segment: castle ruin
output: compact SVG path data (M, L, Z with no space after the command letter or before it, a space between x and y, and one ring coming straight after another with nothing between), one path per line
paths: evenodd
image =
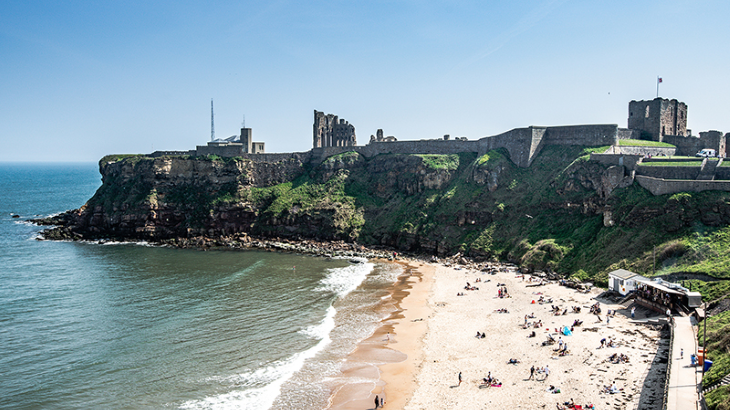
M338 119L338 115L328 114L314 110L313 139L313 148L338 147L345 147L356 146L357 144L354 126L343 119Z
M629 104L628 128L641 131L640 139L646 139L655 141L664 142L664 136L668 135L685 137L687 134L687 105L674 99L670 100L661 98L657 98L649 101L631 101Z

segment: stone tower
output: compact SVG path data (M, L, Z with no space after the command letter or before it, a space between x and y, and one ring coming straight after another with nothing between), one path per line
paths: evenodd
M332 114L327 114L314 110L313 138L313 148L328 147L357 146L354 126Z
M628 128L641 131L646 138L656 141L663 141L664 135L687 136L687 105L674 99L670 100L661 98L657 98L649 101L631 101L629 104Z
M243 146L242 148L244 153L253 153L252 128L241 128L240 141Z

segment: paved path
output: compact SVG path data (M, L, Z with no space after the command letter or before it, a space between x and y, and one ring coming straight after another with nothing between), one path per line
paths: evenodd
M695 332L691 322L690 317L675 316L674 338L669 360L669 379L667 405L667 410L681 410L698 409L698 384L701 378L701 366L694 367L690 366L690 355L697 351L697 342ZM684 349L684 357L680 358L680 349Z

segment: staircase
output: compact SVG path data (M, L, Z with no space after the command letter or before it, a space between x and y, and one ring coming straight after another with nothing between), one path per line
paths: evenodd
M703 389L701 393L706 394L720 387L730 384L730 374L726 375L722 379Z
M622 299L617 303L621 305L622 305L628 301L635 298L636 296L635 292L631 292L628 294Z
M709 181L714 180L716 169L720 161L716 160L712 160L706 157L702 162L701 170L696 180L707 180Z

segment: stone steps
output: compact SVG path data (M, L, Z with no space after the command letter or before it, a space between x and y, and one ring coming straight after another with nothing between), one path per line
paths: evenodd
M701 393L706 394L720 387L730 384L730 374L728 374L720 380L714 383L708 387L703 389Z

